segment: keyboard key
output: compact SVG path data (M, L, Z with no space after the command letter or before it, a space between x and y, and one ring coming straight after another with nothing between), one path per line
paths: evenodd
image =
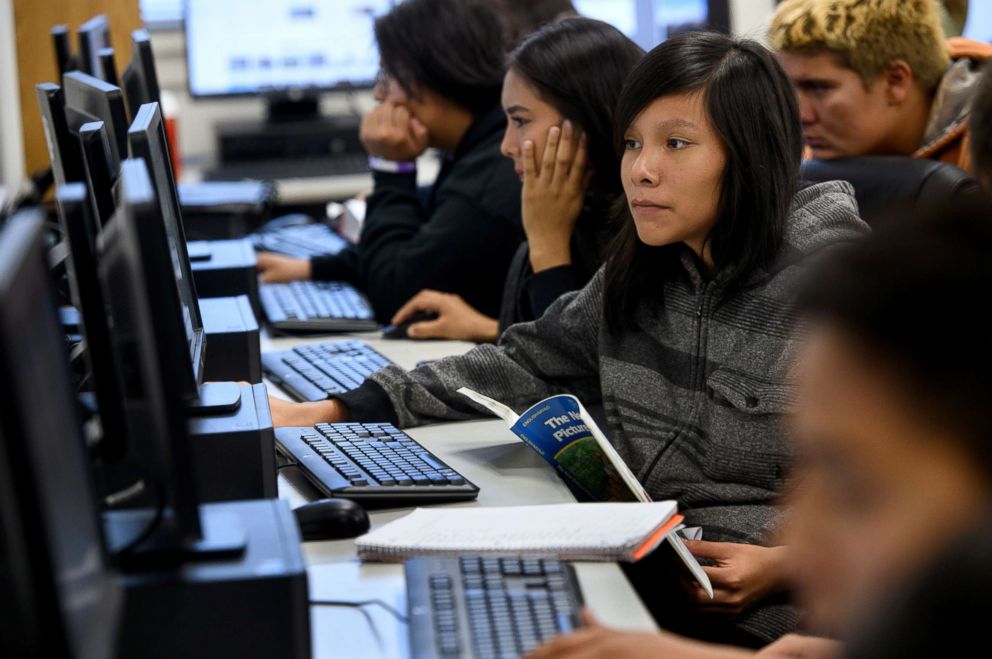
M435 470L440 470L445 468L445 465L438 460L432 455L428 453L425 452L417 454L417 457L428 464Z

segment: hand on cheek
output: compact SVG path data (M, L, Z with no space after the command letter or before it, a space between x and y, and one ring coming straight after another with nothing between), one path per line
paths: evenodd
M360 129L360 139L370 155L394 161L412 162L427 149L429 137L426 126L418 119L412 115L407 107L391 101L385 101L363 117Z
M532 268L536 272L571 263L570 244L571 236L581 211L591 176L587 163L587 140L584 134L577 132L571 122L566 120L561 128L554 126L549 131L546 144L539 165L533 142L527 141L523 146L524 176L522 194L522 217L528 241Z

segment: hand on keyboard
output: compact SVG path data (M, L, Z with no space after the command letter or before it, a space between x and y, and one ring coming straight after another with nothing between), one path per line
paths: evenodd
M715 659L735 659L748 656L746 652L710 646L663 631L658 633L613 630L600 626L587 610L582 610L582 616L585 627L575 632L558 637L527 655L526 659L564 659L568 658L597 659L611 659L615 657L623 657L633 659L655 659L661 657L703 657Z
M298 259L268 252L259 252L257 256L257 267L263 283L282 283L301 280L309 280L311 276L311 265L309 259Z
M269 396L270 411L274 427L309 427L321 423L338 423L348 421L348 411L344 404L335 399L312 402L297 403L280 398Z

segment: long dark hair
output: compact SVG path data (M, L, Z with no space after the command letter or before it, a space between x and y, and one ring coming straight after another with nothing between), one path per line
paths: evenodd
M616 111L614 146L622 155L625 132L640 113L656 99L683 93L703 92L708 118L724 144L727 159L718 204L718 219L707 239L713 262L713 276L720 275L725 299L739 290L756 271L769 265L781 248L788 213L797 186L802 149L801 129L796 98L790 82L771 53L755 41L735 39L721 34L697 32L674 37L651 50L629 76L621 92ZM639 241L626 201L617 205L618 231L609 248L605 274L604 317L611 332L634 327L633 315L638 300L657 295L663 278L675 268L680 245L653 247Z
M620 193L619 157L613 143L613 114L623 82L645 53L632 41L611 25L593 19L574 17L549 24L526 38L509 56L508 68L526 79L537 91L541 98L587 134L589 161L594 167L592 190L607 195Z
M416 87L423 86L475 113L483 112L498 105L504 72L505 54L502 24L498 16L484 0L407 0L375 20L375 35L384 69L393 76L406 93L416 97Z

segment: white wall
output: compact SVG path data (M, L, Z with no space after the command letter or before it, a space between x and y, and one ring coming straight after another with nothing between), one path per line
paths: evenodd
M773 0L731 0L731 25L734 35L749 37L766 43L768 25L777 3Z
M17 188L25 175L24 167L23 142L18 84L16 49L14 28L12 0L0 0L0 184L6 185L8 190Z

